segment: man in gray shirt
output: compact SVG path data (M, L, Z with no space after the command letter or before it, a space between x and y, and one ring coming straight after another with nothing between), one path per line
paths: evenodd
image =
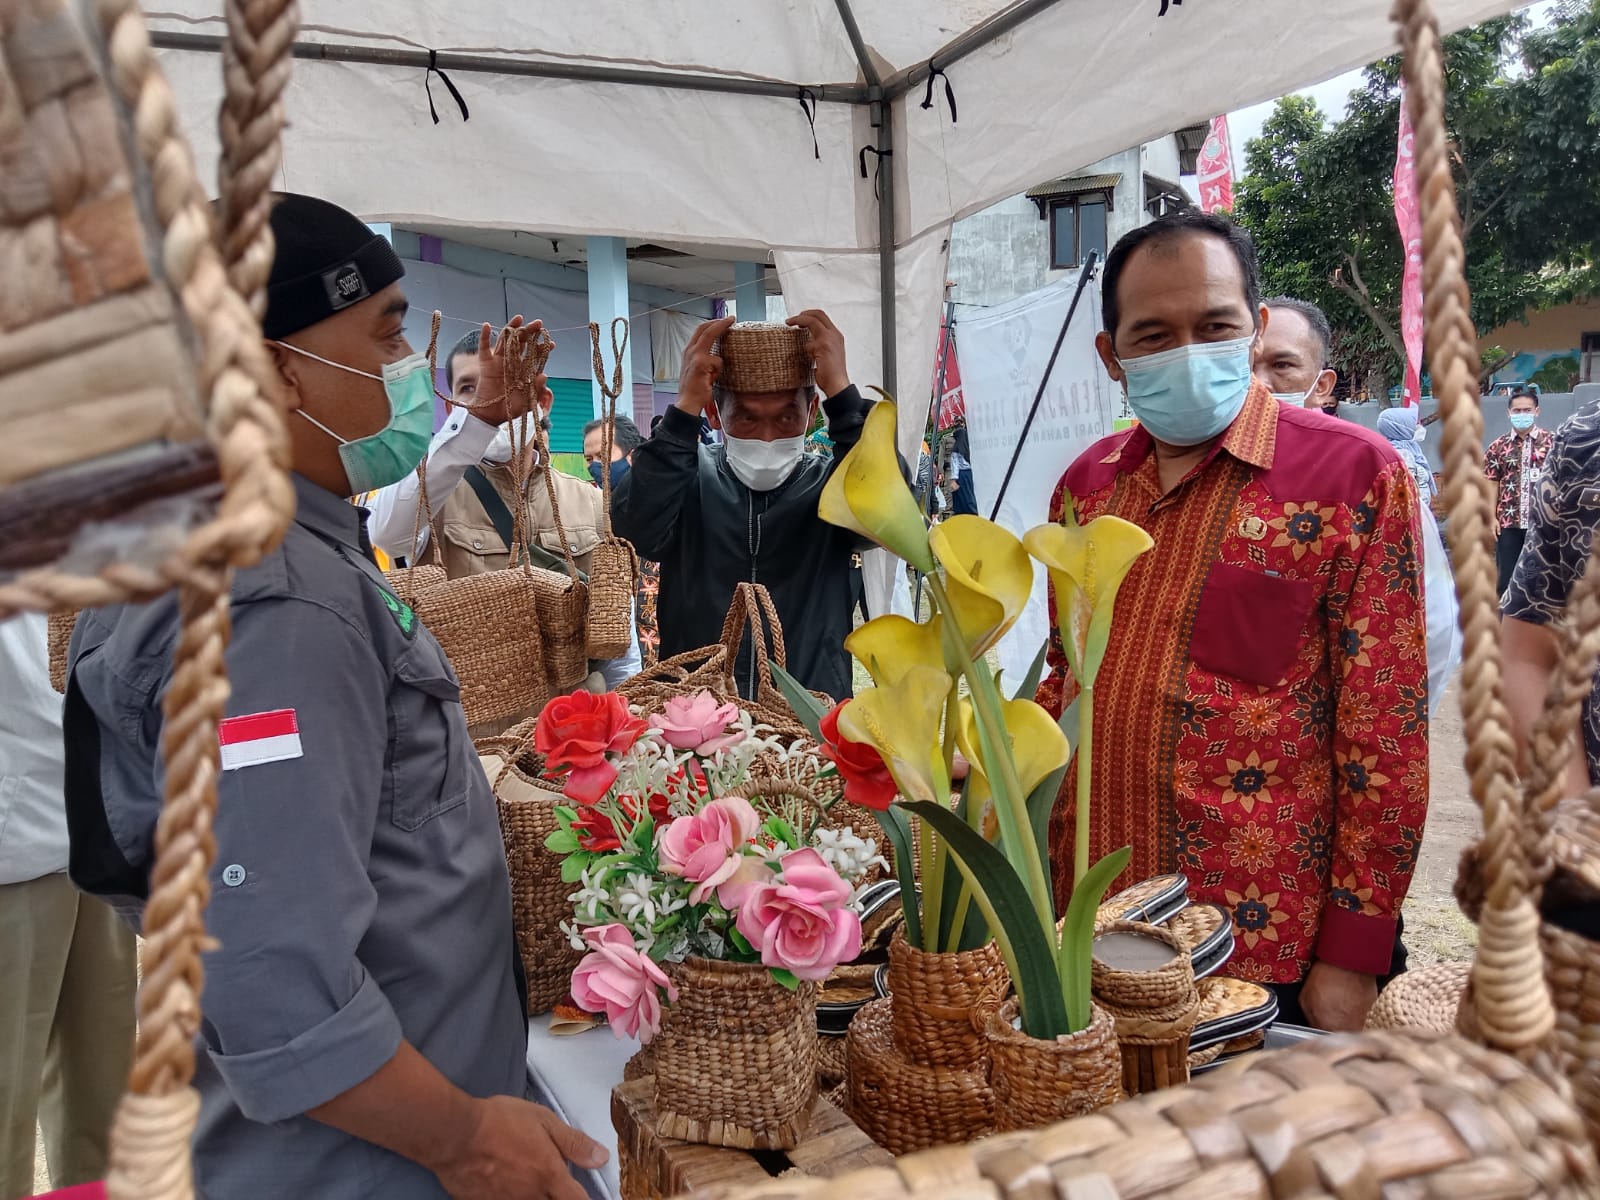
M299 511L280 549L234 579L228 664L231 690L223 725L208 930L220 945L208 955L195 1080L203 1102L194 1148L198 1193L212 1200L492 1197L579 1200L596 1185L587 1170L605 1162L605 1150L527 1098L526 1031L508 885L494 798L468 736L456 677L437 643L372 562L363 513L346 499L414 469L431 435L432 379L403 336L402 268L392 249L351 214L311 197L282 196L270 217L277 243L264 330L282 378ZM135 919L147 895L162 785L161 708L179 619L171 596L152 605L86 612L74 636L65 717L72 878ZM485 354L487 409L501 421L528 410L528 396L506 396L498 362Z

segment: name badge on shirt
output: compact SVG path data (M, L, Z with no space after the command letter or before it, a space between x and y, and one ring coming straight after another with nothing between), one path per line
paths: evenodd
M291 708L227 718L219 724L221 766L224 771L299 758L304 755L295 710Z

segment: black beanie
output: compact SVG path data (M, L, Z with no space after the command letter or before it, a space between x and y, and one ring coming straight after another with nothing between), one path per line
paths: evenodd
M351 213L322 199L290 193L277 194L269 217L276 247L267 289L267 306L262 332L269 339L281 338L317 323L401 280L405 270L389 242Z

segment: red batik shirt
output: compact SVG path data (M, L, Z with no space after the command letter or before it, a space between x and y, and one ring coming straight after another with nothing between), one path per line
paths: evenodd
M1418 505L1413 480L1390 446L1364 428L1277 402L1258 382L1219 446L1168 495L1161 495L1151 437L1139 426L1101 440L1073 464L1056 490L1052 518L1061 519L1065 494L1075 497L1080 521L1111 513L1142 526L1156 543L1134 566L1118 594L1110 645L1096 684L1091 858L1131 844L1133 863L1120 884L1179 869L1188 876L1194 899L1221 904L1233 913L1237 946L1228 974L1266 982L1297 982L1315 959L1374 975L1389 970L1397 916L1416 864L1428 799L1426 635L1418 560ZM1053 819L1052 845L1058 893L1071 886L1071 785ZM1055 633L1039 701L1055 713L1075 690Z

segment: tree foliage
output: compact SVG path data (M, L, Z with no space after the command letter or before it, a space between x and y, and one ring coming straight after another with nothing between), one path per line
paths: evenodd
M1446 38L1447 90L1446 117L1466 246L1474 319L1481 333L1595 289L1600 247L1600 0L1568 0L1544 27L1532 29L1521 15L1498 18ZM1334 362L1348 372L1398 381L1405 360L1398 329L1403 255L1393 212L1392 181L1401 93L1398 57L1369 66L1343 117L1330 125L1314 102L1303 96L1283 97L1247 151L1234 214L1255 235L1268 294L1289 294L1322 305L1335 329Z

